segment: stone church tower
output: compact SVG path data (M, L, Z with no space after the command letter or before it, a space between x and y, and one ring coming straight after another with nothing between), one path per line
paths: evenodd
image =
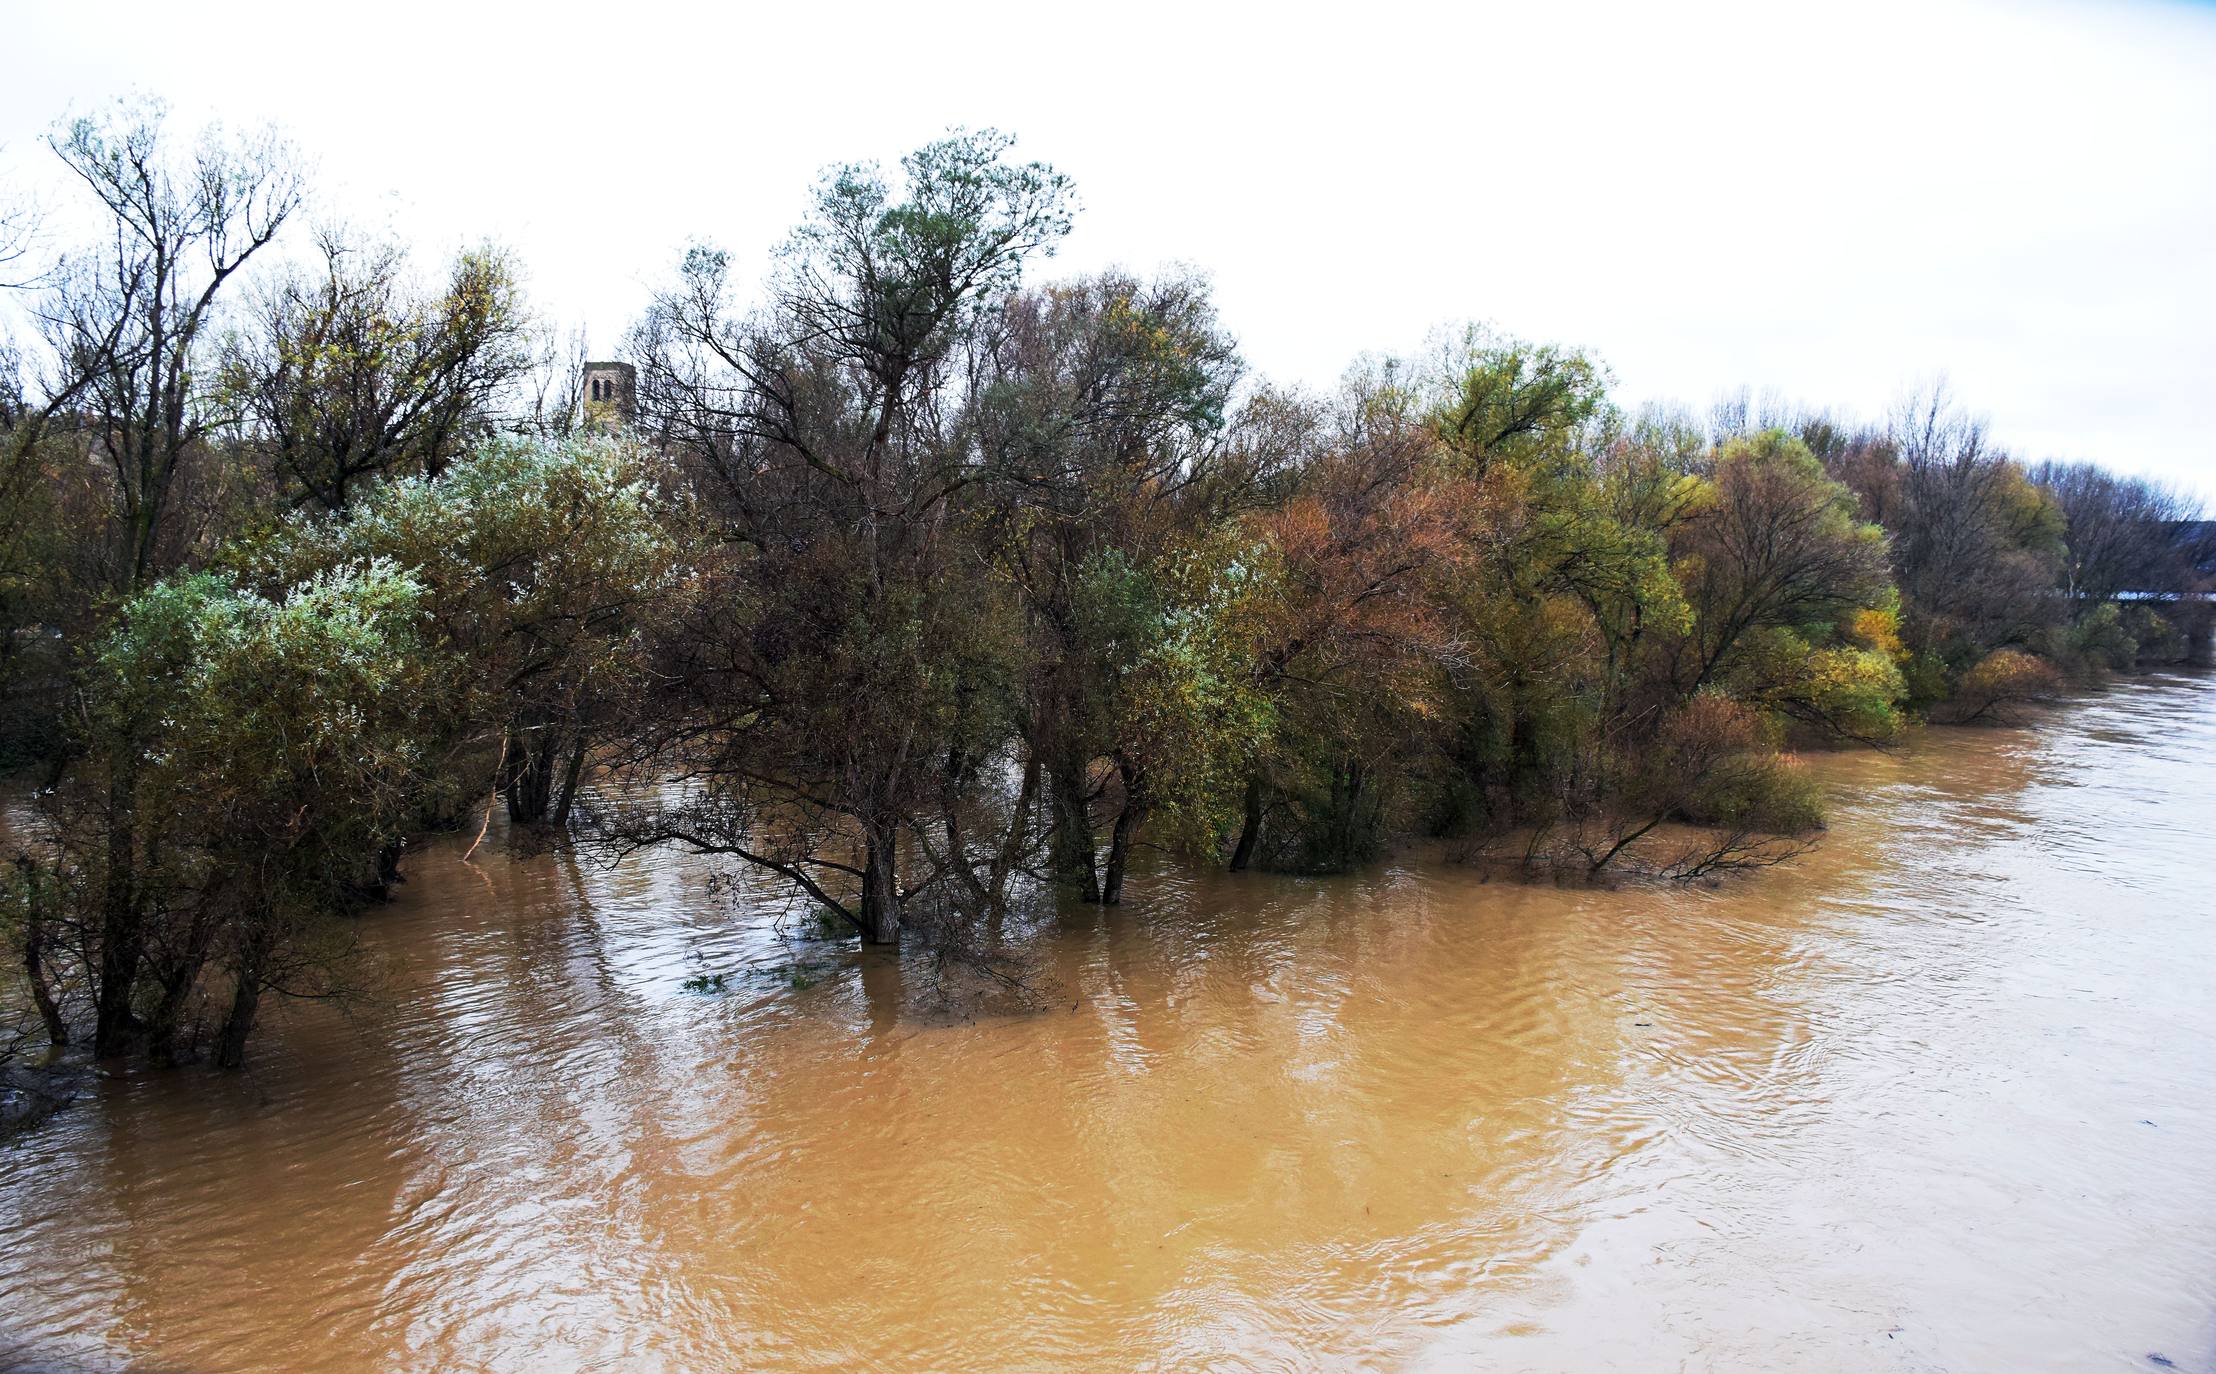
M584 363L579 401L583 425L588 429L613 430L630 425L636 419L636 374L633 365L612 360Z

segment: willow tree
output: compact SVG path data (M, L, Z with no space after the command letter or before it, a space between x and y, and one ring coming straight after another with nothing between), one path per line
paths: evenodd
M1419 391L1395 365L1354 369L1336 397L1308 411L1300 453L1286 472L1281 497L1247 522L1267 544L1280 582L1249 671L1272 705L1273 729L1242 791L1240 820L1229 863L1237 870L1256 862L1313 870L1338 870L1374 857L1383 841L1391 796L1407 764L1436 746L1447 670L1464 662L1464 643L1441 595L1474 550L1480 502L1473 482L1445 465Z
M1688 698L1725 679L1763 631L1790 633L1802 649L1817 650L1843 638L1857 614L1889 600L1888 543L1883 529L1860 518L1854 494L1829 476L1802 442L1775 430L1727 443L1715 454L1709 479L1715 493L1697 517L1679 528L1672 548L1694 614L1689 634L1673 647L1670 673L1680 695Z
M580 436L558 441L508 437L483 441L436 479L421 475L369 486L345 514L299 513L274 533L252 559L263 578L280 586L364 560L382 560L404 569L422 586L422 644L433 670L423 686L437 704L436 752L424 777L430 807L485 787L484 765L518 824L568 823L591 747L631 733L617 725L639 708L663 628L679 615L687 576L682 507L657 484L657 468L634 442L613 437Z
M1285 585L1275 551L1252 530L1226 524L1139 558L1111 547L1082 567L1073 599L1080 639L1095 667L1100 729L1112 761L1118 794L1098 891L1086 896L1112 906L1122 901L1133 849L1142 826L1150 827L1157 843L1189 856L1212 855L1232 818L1231 808L1274 733L1278 705L1253 666L1277 627Z
M1123 749L1113 686L1158 644L1147 635L1102 633L1109 624L1131 632L1162 600L1137 586L1167 587L1156 577L1223 524L1251 474L1232 438L1231 395L1243 372L1203 280L1181 273L1147 281L1114 272L1022 293L1009 301L996 328L970 419L986 469L977 518L980 543L996 575L1016 590L1024 616L1027 666L1022 734L1025 787L1045 789L1050 801L1050 867L1055 878L1090 901L1104 896L1091 811L1096 767ZM1142 807L1130 806L1126 836Z
M220 414L208 402L209 349L223 309L247 264L273 241L301 202L301 181L291 152L271 134L240 140L212 130L182 151L166 134L164 110L156 104L125 104L56 129L47 142L105 215L104 231L85 250L64 255L38 296L35 310L47 355L42 402L18 432L31 438L64 426L103 476L97 494L98 558L84 561L87 599L131 596L187 560L207 531L223 474L207 447L210 423ZM120 1053L127 1045L146 912L137 881L135 770L127 749L109 772L109 847L100 949L102 998L94 1040L99 1054Z
M645 829L770 868L877 942L897 939L907 903L945 875L927 862L903 867L903 837L943 810L949 758L990 756L1013 728L1018 698L1007 598L967 563L962 511L986 474L986 459L964 425L990 338L1027 265L1053 250L1072 222L1069 181L1043 164L1010 162L1008 137L959 132L906 156L896 183L870 163L834 167L818 185L811 213L784 246L764 304L745 312L733 298L725 255L705 248L688 253L676 287L662 294L635 338L644 422L701 481L726 537L676 685L669 757L703 782L692 808Z
M1472 547L1447 594L1458 631L1469 644L1469 668L1456 679L1452 751L1460 773L1447 806L1462 822L1550 821L1582 804L1590 747L1629 706L1627 684L1643 638L1680 614L1660 535L1692 498L1667 461L1617 440L1605 369L1581 352L1470 330L1451 341L1427 378L1427 418L1450 468L1470 484Z
M1801 850L1797 835L1821 820L1811 790L1778 748L1790 727L1870 741L1897 729L1895 706L1902 694L1883 531L1859 518L1855 494L1831 478L1803 443L1781 430L1730 439L1698 463L1699 480L1650 489L1680 493L1644 510L1673 513L1653 527L1666 536L1669 618L1653 617L1634 652L1640 678L1587 735L1563 800L1570 848L1590 874L1609 868L1668 820L1712 827L1711 834L1663 865L1680 877L1775 863Z
M374 877L376 856L406 826L422 750L430 659L419 642L423 588L389 563L353 564L268 594L209 573L163 580L128 601L99 648L90 679L82 745L93 771L131 770L138 802L134 881L141 900L138 956L120 987L105 981L122 975L101 949L86 951L97 1008L126 1007L123 1025L104 1024L107 1054L142 1041L158 1063L188 1050L181 1037L202 1000L216 1000L216 1063L237 1068L267 992L315 993L330 986L329 920L355 904ZM98 832L114 820L93 810L88 831L63 825L58 852L84 880L70 886L93 893L109 851Z
M336 511L346 508L368 478L441 473L490 429L502 396L533 364L527 321L514 265L499 251L485 247L458 254L439 283L426 288L411 279L406 256L393 244L353 243L329 229L319 236L317 267L294 272L261 292L245 325L230 335L222 373L226 397L244 418L246 439L299 503Z

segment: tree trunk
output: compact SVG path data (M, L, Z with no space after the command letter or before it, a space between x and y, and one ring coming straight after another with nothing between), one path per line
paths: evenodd
M149 1063L158 1069L171 1067L179 1062L178 1030L190 981L180 976L164 980L162 997L148 1023L146 1056Z
M1050 860L1055 880L1077 887L1084 901L1095 902L1101 900L1087 792L1088 769L1072 751L1061 756L1052 770L1053 832Z
M369 889L369 895L380 902L390 900L394 888L403 881L400 870L406 840L397 837L381 847L375 859L375 877Z
M244 1066L246 1045L255 1024L273 933L266 927L271 916L262 912L257 927L248 932L241 948L231 1008L219 1034L215 1063L218 1068L234 1071Z
M1331 862L1333 871L1344 871L1355 866L1359 853L1367 849L1363 841L1363 810L1366 798L1367 772L1359 758L1350 757L1334 771L1333 812L1331 819Z
M95 1056L108 1059L128 1052L135 1026L131 1007L143 951L138 892L136 888L135 775L129 763L120 761L109 788L107 863L103 898L94 1044Z
M1243 825L1230 860L1229 869L1233 872L1245 872L1250 865L1258 843L1263 821L1264 806L1263 785L1259 776L1250 776L1245 789Z
M1117 764L1123 782L1124 798L1113 827L1101 900L1103 905L1120 905L1132 839L1145 805L1143 772L1128 760L1118 756Z
M1018 796L1014 804L1010 828L992 866L989 893L989 909L996 923L1006 909L1006 893L1009 876L1028 844L1032 808L1043 769L1035 752L1027 753Z
M215 905L203 903L188 931L184 949L169 967L159 970L162 995L154 1009L147 1026L147 1056L156 1067L169 1067L177 1061L177 1033L186 1002L204 967L218 922Z
M587 743L581 733L573 740L569 757L551 819L551 824L557 829L566 829L570 819L582 771L587 755Z
M896 944L899 938L900 908L897 884L897 832L891 826L872 822L868 827L861 904L861 922L864 939L873 944Z
M61 1047L68 1043L68 1029L57 1000L47 982L44 960L45 928L45 895L42 889L43 876L29 860L18 856L19 874L26 886L26 910L23 959L26 980L51 1045Z
M1509 755L1505 771L1514 815L1519 820L1528 818L1532 809L1530 803L1533 792L1540 786L1544 771L1540 764L1536 722L1519 707L1511 718L1509 736Z
M512 736L508 752L509 774L504 787L510 820L516 824L536 825L546 821L552 796L554 761L558 743L556 730L542 725L527 734Z

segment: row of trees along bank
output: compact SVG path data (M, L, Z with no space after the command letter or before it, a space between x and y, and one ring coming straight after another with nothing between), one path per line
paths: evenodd
M2018 464L1934 390L1873 425L1727 403L1705 417L1613 405L1606 370L1586 353L1463 328L1412 357L1363 357L1325 394L1251 377L1197 274L1032 280L1072 223L1070 183L992 134L953 134L901 163L833 168L759 289L742 290L723 253L692 249L626 342L638 381L632 422L602 426L576 402L576 353L550 345L502 251L478 248L427 274L397 246L302 221L297 164L276 139L174 141L154 109L130 106L56 130L50 142L107 225L49 262L12 261L29 322L0 368L0 664L9 751L37 788L18 828L3 908L30 1039L87 1040L100 1055L239 1064L266 998L345 992L352 921L400 876L411 836L482 823L495 796L514 822L633 852L678 846L764 869L863 940L956 942L1052 895L1119 903L1142 842L1231 868L1327 873L1371 861L1397 836L1454 835L1530 868L1598 875L1629 864L1680 877L1777 862L1822 822L1792 747L1885 744L1914 719L1988 720L2081 676L2179 658L2205 639L2206 529L2177 494L2084 466Z

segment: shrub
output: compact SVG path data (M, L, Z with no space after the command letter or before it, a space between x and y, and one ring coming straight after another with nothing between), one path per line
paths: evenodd
M2155 607L2142 603L2134 603L2121 611L2122 628L2135 640L2135 659L2142 662L2176 663L2187 658L2188 638L2174 621Z
M2053 699L2059 692L2062 678L2053 665L2034 655L2016 649L2001 649L1987 655L1965 673L1957 686L1951 713L1954 722L1965 724L2002 716L2007 706Z
M1789 756L1773 752L1747 751L1719 764L1685 807L1686 819L1705 825L1782 834L1797 834L1822 828L1823 816L1819 789L1801 762Z
M2124 621L2115 603L2103 603L2074 622L2061 633L2062 655L2069 661L2093 672L2130 670L2137 663L2138 641Z

